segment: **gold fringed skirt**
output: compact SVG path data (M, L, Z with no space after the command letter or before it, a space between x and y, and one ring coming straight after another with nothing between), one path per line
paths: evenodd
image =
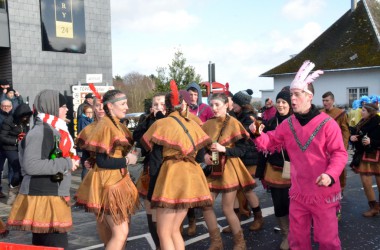
M100 168L95 165L93 169L91 169L85 177L78 189L75 197L77 204L85 206L88 212L93 212L102 218L106 214L112 216L114 222L118 225L129 220L129 215L134 213L136 209L140 207L138 192L126 169L125 170L125 174L121 174L123 170L118 169L116 170L104 169Z
M247 191L256 187L256 183L250 173L238 157L229 157L226 162L225 168L222 176L218 178L214 178L208 177L208 184L211 192L220 193L218 192L224 193L231 192L239 189L243 189L243 191Z
M10 212L7 225L9 229L30 231L34 233L54 233L52 232L66 233L72 229L72 222L71 207L65 199L64 197L56 196L33 196L21 194L18 194Z
M207 183L207 181L201 168L197 163L186 161L166 160L162 165L159 173L152 197L151 204L152 209L157 207L175 209L184 209L198 207L211 206L213 202Z

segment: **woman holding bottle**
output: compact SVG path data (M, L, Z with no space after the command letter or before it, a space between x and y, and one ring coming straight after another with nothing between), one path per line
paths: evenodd
M34 103L34 109L38 112L34 127L30 130L21 142L19 146L19 154L22 174L23 178L19 192L13 205L8 220L8 225L10 229L26 230L32 232L32 245L49 246L60 247L68 249L68 241L67 232L72 229L72 220L70 202L71 171L75 171L79 164L79 159L75 154L74 144L69 132L65 121L68 110L65 97L57 91L53 90L43 90L36 97ZM58 138L58 142L59 150L61 150L62 156L54 159L52 156L55 151L55 138Z
M243 126L237 119L232 117L227 114L228 102L227 96L223 93L217 93L210 96L210 105L214 113L214 117L207 121L201 128L208 134L214 142L209 149L204 158L207 165L213 165L212 158L212 154L216 152L220 155L219 160L221 171L218 173L210 174L217 176L208 178L209 187L214 200L218 194L222 192L222 206L223 212L226 217L233 234L234 244L234 249L246 249L246 246L240 222L233 208L235 198L238 190L242 189L251 207L256 207L259 205L255 203L255 198L252 190L256 185L255 181L239 157L245 155L246 145L246 141L250 136Z
M161 249L185 249L184 241L180 232L180 227L187 213L189 207L211 207L212 203L212 199L208 188L206 179L200 166L196 160L197 156L202 148L211 142L209 137L203 132L199 125L187 116L188 112L188 105L185 100L190 98L188 92L184 91L178 92L176 84L173 80L171 83L172 93L168 99L167 110L168 117L158 120L152 124L143 137L141 141L146 150L151 151L150 156L150 169L151 181L148 193L148 199L150 199L152 208L157 208L157 229L160 241Z

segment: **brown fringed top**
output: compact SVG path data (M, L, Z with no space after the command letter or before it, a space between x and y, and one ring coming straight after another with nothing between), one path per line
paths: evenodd
M243 138L248 140L249 134L240 122L236 118L229 116L223 117L215 117L210 119L203 124L202 129L210 136L213 141L218 141L220 145L226 146L230 145ZM223 131L219 139L218 138L224 123L226 123L224 127Z
M166 118L161 119L155 122L144 135L141 140L141 142L145 149L149 151L152 150L154 144L160 145L165 147L172 148L178 151L182 152L183 155L187 155L194 154L194 149L192 144L190 140L179 123L174 119L170 117L170 116L174 116L178 118L184 125L188 130L193 140L195 145L196 151L211 143L210 136L206 135L197 123L191 119L188 120L183 117L176 111L175 111Z
M81 149L83 149L92 152L101 153L105 153L112 157L118 157L125 156L133 144L132 134L125 125L121 124L116 118L114 118L117 125L117 128L109 117L105 116L90 130L87 131L90 132L80 136L86 140L82 144ZM91 124L84 129L86 130Z

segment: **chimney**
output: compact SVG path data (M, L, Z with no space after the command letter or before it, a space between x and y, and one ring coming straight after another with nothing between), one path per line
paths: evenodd
M357 6L357 0L351 0L351 12L354 12Z

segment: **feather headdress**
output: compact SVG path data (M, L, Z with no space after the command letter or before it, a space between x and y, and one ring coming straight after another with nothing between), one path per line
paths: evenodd
M178 105L179 105L179 94L177 85L175 81L173 80L170 81L171 97L171 103L173 106L174 107Z
M303 64L298 71L294 79L291 84L290 89L300 89L312 95L314 94L312 92L308 90L308 84L312 83L320 75L324 73L322 70L318 70L309 75L311 71L315 66L316 65L308 60L303 63Z
M89 87L97 99L101 102L102 102L102 98L98 91L96 89L94 85L95 84L90 83L89 86Z

